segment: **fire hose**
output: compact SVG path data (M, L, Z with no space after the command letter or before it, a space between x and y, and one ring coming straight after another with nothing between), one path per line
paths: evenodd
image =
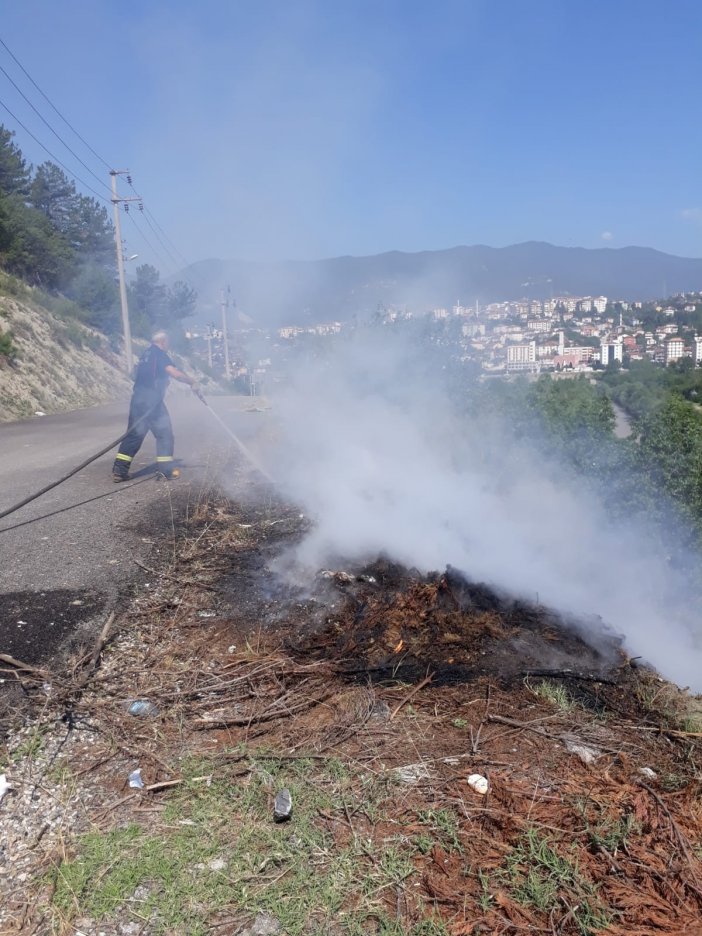
M143 422L159 404L155 404L119 437L79 464L61 477L8 508L0 512L0 519L7 517L65 482L122 442L133 428ZM201 392L198 397L225 431L233 440L250 463L271 483L276 483L270 475L260 464L248 447L232 432L208 404Z

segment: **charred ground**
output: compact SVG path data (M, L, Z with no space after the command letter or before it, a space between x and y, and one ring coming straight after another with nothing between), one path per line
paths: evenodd
M544 607L521 603L449 570L425 576L382 558L361 568L326 569L305 585L285 585L271 569L304 532L306 520L282 503L255 506L221 500L201 506L158 588L137 598L102 657L101 669L80 685L95 656L87 651L67 673L23 674L24 688L45 713L9 745L7 774L17 788L0 807L9 896L5 913L18 931L107 933L243 933L254 918L282 933L482 934L697 933L702 905L702 820L697 701L627 659L617 638L586 621L565 621ZM38 838L12 831L32 795L65 800L62 822ZM285 785L293 792L293 819L281 826L271 823L272 798ZM158 715L143 721L127 714L132 699L149 699ZM139 765L147 789L125 790L127 773ZM488 794L480 796L466 781L475 772L488 779ZM28 767L25 746L39 736Z

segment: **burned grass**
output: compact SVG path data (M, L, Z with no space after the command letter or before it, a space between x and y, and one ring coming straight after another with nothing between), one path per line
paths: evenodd
M577 621L566 626L545 609L517 604L449 571L426 578L385 561L320 577L311 593L281 588L262 565L299 533L299 515L278 504L243 510L224 503L201 509L158 587L138 598L92 679L76 692L81 667L56 679L50 720L45 716L41 750L29 758L34 793L81 803L71 827L49 830L35 847L33 872L4 905L14 923L33 933L238 933L259 914L287 934L405 934L440 936L487 933L670 934L698 932L702 905L702 816L698 736L685 730L691 700L649 671L633 668L612 636L589 646ZM286 824L273 823L273 797L284 786L293 794L293 816ZM148 700L157 713L142 719L128 714L133 699ZM489 792L480 795L467 782L472 773L487 778ZM140 766L145 789L129 789L126 776ZM45 691L25 673L28 694ZM57 719L70 710L72 731Z

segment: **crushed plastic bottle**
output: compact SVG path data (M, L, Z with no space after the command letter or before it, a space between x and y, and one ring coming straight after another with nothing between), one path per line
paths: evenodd
M135 700L129 705L128 712L130 715L138 717L156 717L159 713L158 707L148 700Z
M289 789L284 788L276 795L274 803L274 810L273 817L275 822L284 822L290 819L292 814L292 797Z
M143 789L145 785L141 776L141 770L140 768L133 771L129 774L129 787L137 789Z

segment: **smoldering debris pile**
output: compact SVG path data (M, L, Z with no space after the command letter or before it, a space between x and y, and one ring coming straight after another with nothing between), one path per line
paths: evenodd
M4 798L0 821L7 855L0 886L8 919L118 935L127 925L147 935L163 931L173 906L189 921L172 932L239 931L259 910L286 915L284 932L434 933L449 936L527 932L663 936L697 932L702 896L699 733L687 695L627 661L616 638L472 583L453 570L426 576L383 559L363 568L339 567L319 575L313 594L277 589L267 563L296 536L296 512L223 506L199 510L172 566L137 599L87 682L78 669L60 684L51 673L20 672L25 692L35 698L45 732L41 764L19 757L29 738L18 736L8 761L8 781L18 792ZM58 827L21 826L30 803L38 817L63 796L77 804ZM294 807L288 822L274 823L275 796L289 789ZM85 858L80 834L88 828L101 849ZM122 879L130 884L121 901L108 902ZM128 829L117 853L101 847ZM169 855L159 866L141 859L142 853ZM144 786L126 788L136 767ZM132 712L134 699L149 703L148 711ZM71 729L60 720L70 705ZM60 788L66 768L70 791Z
M472 582L455 569L424 575L382 558L354 572L326 570L320 573L317 594L328 610L319 629L300 638L294 634L288 640L289 649L302 656L337 660L348 674L368 674L374 677L393 676L411 679L432 671L435 683L461 682L488 675L508 683L518 677L555 675L575 681L610 682L612 674L627 663L619 638L607 631L600 620L569 619L546 608L502 595L485 584Z

